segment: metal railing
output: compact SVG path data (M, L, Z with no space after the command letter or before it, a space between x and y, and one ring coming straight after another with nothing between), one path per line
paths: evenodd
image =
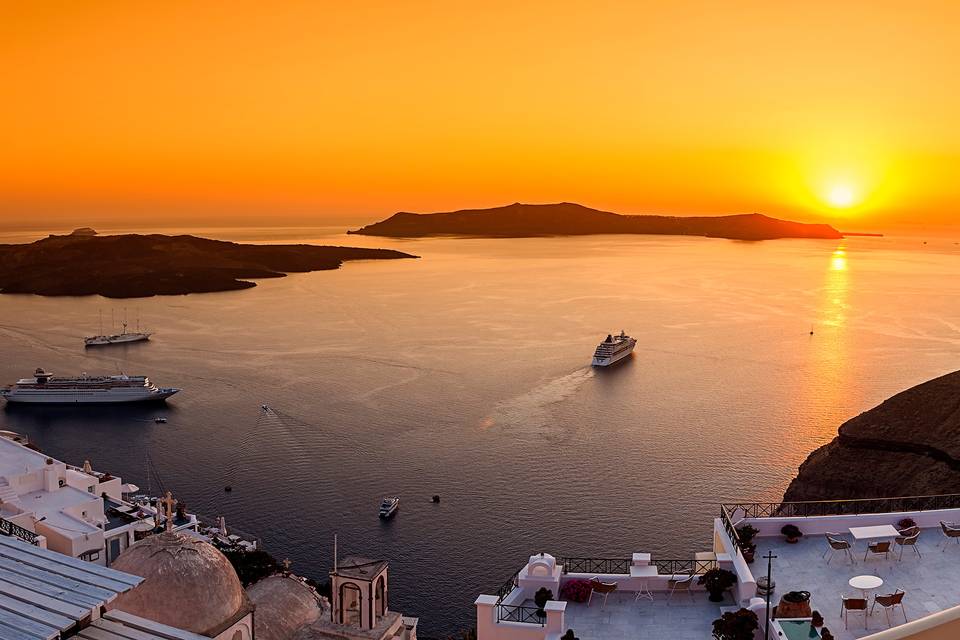
M537 607L514 605L505 605L499 604L497 607L497 622L513 622L529 624L535 624L541 626L545 624L546 616L541 616Z
M663 575L704 575L707 571L719 567L716 560L675 560L652 560L651 563L657 567L658 574Z
M34 545L38 545L38 534L30 531L3 518L0 518L0 534L14 537Z
M721 505L721 517L731 524L728 533L733 529L732 522L734 514L741 513L743 518L794 517L808 517L838 515L856 515L878 513L888 513L950 509L960 509L960 494L931 495L858 499L761 503L726 503Z
M497 592L498 599L497 602L498 605L519 585L518 578L520 571L519 569L514 575L500 587Z
M574 573L599 574L630 574L631 558L598 558L558 557L557 562L563 565L563 574Z
M725 530L732 542L735 550L734 553L739 553L741 544L740 538L733 521L733 517L726 505L721 505L721 520Z

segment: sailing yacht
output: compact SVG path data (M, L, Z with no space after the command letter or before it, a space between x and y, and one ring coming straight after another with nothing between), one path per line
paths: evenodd
M125 318L122 323L122 330L119 334L109 335L104 335L102 325L102 311L100 317L100 335L83 338L86 347L129 343L149 340L151 333L147 332L141 332L139 326L139 314L137 322L137 330L132 332L128 330L128 325Z

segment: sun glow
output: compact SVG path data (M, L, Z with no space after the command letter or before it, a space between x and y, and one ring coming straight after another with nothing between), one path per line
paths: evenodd
M856 195L852 187L848 185L834 185L827 194L827 201L833 206L839 208L846 208L852 206L856 200Z

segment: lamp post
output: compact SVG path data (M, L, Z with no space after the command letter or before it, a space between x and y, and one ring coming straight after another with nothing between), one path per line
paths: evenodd
M769 640L770 607L771 586L772 570L772 559L777 558L777 556L772 554L772 550L767 553L764 557L768 560L767 575L767 582L765 591L766 609L765 634L765 640Z

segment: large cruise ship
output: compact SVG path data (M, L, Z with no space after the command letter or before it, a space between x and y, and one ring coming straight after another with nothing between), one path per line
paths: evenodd
M637 342L635 338L626 335L623 330L618 336L608 335L604 341L599 344L595 351L592 362L593 366L603 367L611 365L616 363L628 356L634 349Z
M0 390L0 396L12 403L67 404L87 404L140 402L164 400L181 390L176 388L161 388L151 383L147 377L141 376L116 375L106 376L89 376L84 374L79 377L62 378L38 368L32 378L19 379L16 384Z

